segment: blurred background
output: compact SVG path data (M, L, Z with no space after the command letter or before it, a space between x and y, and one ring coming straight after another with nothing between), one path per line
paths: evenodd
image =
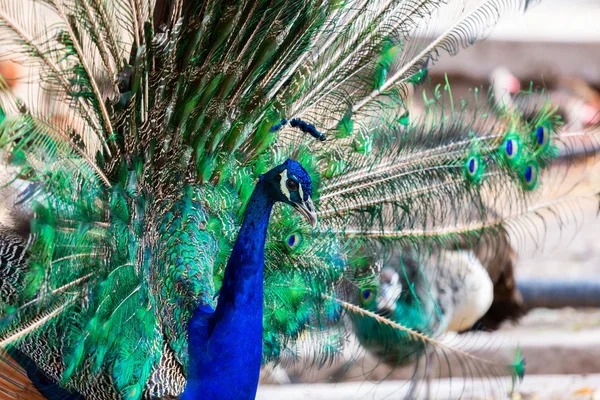
M490 343L498 344L509 352L518 344L527 363L526 377L510 399L600 399L600 307L600 220L597 208L586 210L573 210L567 228L545 227L546 237L529 240L522 235L511 235L511 243L516 252L515 277L523 295L526 308L532 308L519 322L504 322L496 332L478 332L476 340L469 344L484 356ZM485 92L491 84L497 97L534 87L545 90L565 120L564 130L599 129L600 115L600 0L545 0L532 7L526 14L506 18L492 30L487 40L480 42L452 57L444 56L430 69L428 82L414 92L415 103L419 102L422 90L431 91L438 84L443 85L447 75L455 98L472 97L472 88L480 87ZM263 400L280 399L405 399L414 369L391 370L366 353L350 371L346 365L336 365L319 374L277 370L265 373L258 397ZM430 394L431 399L467 398L498 399L485 381L470 380L466 383L455 377L433 383ZM562 302L578 301L580 307L562 307ZM557 293L556 282L561 282L569 290ZM426 398L425 391L419 390L416 398ZM579 299L568 298L574 293L582 295ZM457 340L453 335L444 340Z

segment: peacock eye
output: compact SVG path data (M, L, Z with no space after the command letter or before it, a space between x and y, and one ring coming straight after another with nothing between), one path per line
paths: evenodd
M289 235L288 235L285 241L285 242L290 250L294 250L298 248L302 242L303 238L302 234L298 232L295 232Z
M296 181L292 179L288 179L286 182L286 186L288 190L293 191L297 191L299 188L299 183Z
M538 178L538 166L534 163L529 163L525 165L525 166L522 172L522 180L526 190L533 190L536 186Z
M479 161L477 157L473 156L472 156L468 158L466 165L467 174L469 178L473 178L476 177L479 169Z
M527 182L531 182L533 175L533 169L531 165L528 165L525 170L524 177Z
M468 157L464 165L464 169L467 177L469 181L474 182L478 182L481 178L483 174L484 170L484 164L482 164L480 159L478 155L473 155Z
M543 126L538 126L535 131L534 133L534 137L537 149L543 149L547 147L549 143L549 133L547 128Z
M469 161L468 167L469 171L470 174L474 174L476 172L477 162L476 158L472 157Z
M505 152L506 156L510 159L514 158L518 152L518 144L516 140L514 139L510 139L506 141L505 148Z
M545 131L544 127L541 126L536 129L536 137L538 145L542 146L545 142Z
M501 147L501 153L503 157L511 166L520 165L523 157L522 153L520 137L515 133L510 133L506 138L503 143Z
M369 288L365 288L361 289L361 302L363 305L367 305L371 303L374 297L374 293L373 289Z

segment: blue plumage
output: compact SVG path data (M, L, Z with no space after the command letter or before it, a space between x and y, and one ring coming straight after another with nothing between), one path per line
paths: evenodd
M257 388L262 355L263 280L264 250L268 223L274 203L280 201L294 206L314 224L316 219L311 199L312 185L310 176L298 162L289 160L261 176L253 192L245 212L244 219L227 265L216 309L204 306L196 310L188 325L189 360L186 389L181 399L203 399L214 398L214 393L219 393L221 398L234 400L253 398Z

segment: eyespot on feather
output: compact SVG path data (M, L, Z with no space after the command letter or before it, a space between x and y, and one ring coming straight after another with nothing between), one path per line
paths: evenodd
M368 287L367 288L363 288L361 289L360 300L362 305L366 306L370 305L373 301L375 297L375 293L373 289L374 288Z
M548 148L550 143L550 133L548 128L540 124L533 133L533 137L536 147L536 151L544 150Z
M506 136L506 137L501 146L500 151L503 157L510 165L514 165L519 164L522 160L522 149L520 137L516 134L513 133Z
M299 232L295 232L293 233L292 233L286 237L285 242L286 246L291 250L297 249L299 247L303 240L303 236Z
M533 162L528 162L523 166L521 173L521 178L523 185L526 190L533 190L537 185L538 178L539 172L539 167Z
M467 158L465 162L464 167L465 174L468 180L472 182L478 182L481 178L484 171L484 165L481 160L481 158L477 155L472 155Z
M515 158L519 151L518 142L513 138L506 140L505 147L505 154L507 158L511 159Z

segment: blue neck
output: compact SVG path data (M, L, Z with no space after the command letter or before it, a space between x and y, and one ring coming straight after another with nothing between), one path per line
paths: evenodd
M189 361L187 375L187 387L181 399L254 399L257 387L262 356L262 322L264 247L269 219L274 202L267 193L265 185L261 180L257 185L249 201L241 228L226 267L217 307L214 313L202 307L195 312L188 326Z

